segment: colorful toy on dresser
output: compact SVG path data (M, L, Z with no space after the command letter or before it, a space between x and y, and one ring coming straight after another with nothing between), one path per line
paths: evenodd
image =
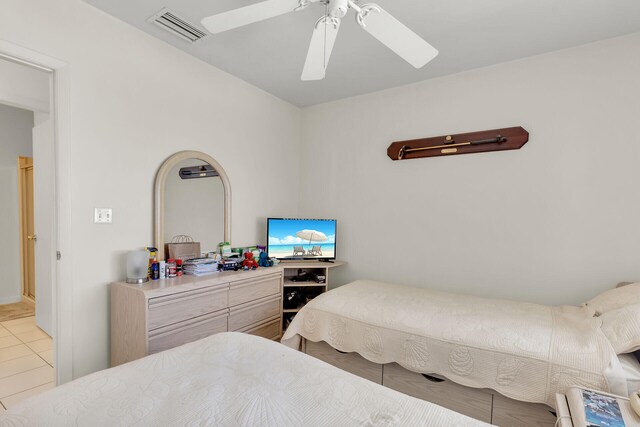
M261 252L259 256L258 265L261 267L270 267L274 265L273 261L269 259L268 254L264 251L262 252Z
M254 254L251 252L245 252L244 255L244 261L242 262L242 266L244 270L254 269L258 269L258 264L255 260L254 258Z

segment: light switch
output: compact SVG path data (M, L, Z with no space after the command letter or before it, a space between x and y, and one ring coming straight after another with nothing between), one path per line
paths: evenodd
M94 223L112 223L112 209L110 208L95 208L94 213Z

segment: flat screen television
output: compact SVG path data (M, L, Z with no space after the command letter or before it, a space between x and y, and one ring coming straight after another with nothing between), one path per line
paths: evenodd
M305 259L334 260L336 256L336 235L337 221L333 219L303 219L281 218L267 218L267 224L268 240L267 253L270 258L276 258L281 260L292 259Z

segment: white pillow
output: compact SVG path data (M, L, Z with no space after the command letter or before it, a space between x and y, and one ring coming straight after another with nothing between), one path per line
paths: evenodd
M633 304L640 304L640 282L638 282L616 288L606 291L598 295L585 304L596 311L597 314L601 314L613 310Z
M599 317L602 321L601 329L612 345L617 354L630 353L640 349L640 304L627 305L628 306L606 312Z

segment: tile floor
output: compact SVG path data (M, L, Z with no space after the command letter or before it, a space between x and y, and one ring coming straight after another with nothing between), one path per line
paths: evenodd
M0 413L25 398L54 387L54 374L52 348L52 339L35 325L35 317L28 317L8 321L0 322Z

